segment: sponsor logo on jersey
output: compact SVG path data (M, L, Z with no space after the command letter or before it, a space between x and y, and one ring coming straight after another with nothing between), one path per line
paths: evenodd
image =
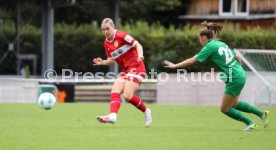
M127 44L126 44L122 46L115 50L116 51L111 52L111 55L113 59L115 59L122 55L128 51L132 48L134 47Z
M124 53L123 49L118 49L117 52L119 55L123 54Z
M124 40L128 42L128 43L132 43L130 42L134 39L130 36L128 35L126 36L125 36Z
M116 52L112 53L111 54L112 58L114 58L114 59L118 57L118 53L114 53Z
M117 49L118 45L118 41L115 41L114 44L114 45Z

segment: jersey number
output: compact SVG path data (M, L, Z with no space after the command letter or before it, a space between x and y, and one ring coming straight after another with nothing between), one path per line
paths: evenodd
M224 54L225 56L226 61L224 62L227 64L231 62L234 57L233 53L231 51L228 47L224 48L225 47L220 47L218 51L218 52L220 56Z

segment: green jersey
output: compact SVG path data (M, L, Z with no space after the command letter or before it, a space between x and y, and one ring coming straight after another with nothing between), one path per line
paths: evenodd
M228 45L220 41L213 39L207 43L195 57L195 59L199 62L203 62L207 59L209 58L219 67L222 72L224 72L226 77L223 77L222 75L222 80L230 81L229 80L231 77L232 79L231 80L237 77L242 73L244 73L244 71L240 64L236 61L235 57L236 53L231 49L228 46Z

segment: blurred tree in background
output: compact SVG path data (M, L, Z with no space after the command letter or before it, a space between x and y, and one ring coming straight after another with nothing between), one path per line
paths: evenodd
M119 17L122 23L129 22L135 22L141 20L145 21L151 24L157 22L168 27L173 24L174 25L178 25L179 21L178 16L185 13L190 0L118 0ZM93 22L99 22L106 17L110 17L108 11L109 0L76 0L76 2L73 6L69 7L57 7L55 10L55 23L80 24L85 24ZM41 25L41 0L23 0L25 1L20 1L21 5L21 12L22 20L23 24L28 22L33 25L37 26ZM16 15L16 4L17 0L9 0L9 2L5 1L0 1L0 17L4 20L14 20ZM62 2L67 0L60 0L56 1L52 1L54 5L61 5Z
M198 28L189 28L187 27L180 29L174 27L166 28L159 24L154 24L150 25L146 22L139 21L133 24L129 24L121 25L121 29L130 33L142 44L144 49L145 63L147 70L154 69L158 71L175 72L176 70L164 68L162 63L164 59L166 59L178 62L186 58L194 56L202 47L199 43L197 36ZM91 62L92 58L99 57L106 58L105 52L103 46L104 37L99 27L92 24L72 25L61 23L56 23L55 28L54 53L55 69L59 74L63 68L71 69L78 72L107 72L109 68L104 66L92 67ZM223 31L220 38L227 43L233 48L271 49L276 49L275 40L270 39L276 39L276 30L265 30L258 28L245 31L240 31L238 35L234 30ZM36 54L38 57L38 66L37 70L40 70L41 54L41 29L30 25L26 25L22 29L21 41L20 45L22 54ZM0 65L0 74L15 74L15 68L13 64L14 58L10 57L4 63ZM203 65L198 64L188 68L188 71L209 71L214 65L210 62L208 62ZM7 37L13 37L14 29L14 25L8 24L3 27L3 31L5 32ZM0 56L5 53L8 46L0 35Z
M145 21L151 24L153 23L157 23L157 22L164 26L168 27L171 25L176 25L176 27L179 23L179 21L178 16L185 13L187 9L187 7L190 2L190 0L132 0L132 2L129 1L131 0L121 0L119 6L120 4L120 17L123 23L124 22L135 22L141 20Z
M168 71L175 72L175 70L170 70L163 68L162 62L165 58L176 62L192 56L200 50L201 46L198 42L197 36L198 28L190 28L188 25L183 28L178 28L179 21L178 16L185 13L190 0L118 0L120 25L119 28L131 34L143 45L146 65L148 70L153 68L159 71ZM59 74L63 68L67 68L82 72L91 71L91 72L108 71L108 67L92 67L91 63L91 59L95 57L106 57L103 46L104 37L99 26L100 21L104 18L109 17L109 0L77 0L75 5L68 7L56 7L55 11L54 50L55 69ZM37 70L40 70L41 60L41 0L25 0L21 2L21 33L20 52L24 54L34 54L38 56L38 66ZM238 35L234 30L228 29L222 33L222 40L229 43L230 47L241 48L270 49L276 49L274 40L270 39L276 39L276 34L275 30L270 30L266 31L258 28L245 31L240 31ZM13 42L16 36L15 24L16 12L16 4L17 0L11 0L7 1L0 1L0 57L8 50L9 43ZM15 74L15 67L16 65L14 56L8 58L0 66L0 74ZM205 65L198 65L188 68L189 71L209 71L211 64ZM54 4L57 5L66 0L56 0Z
M76 0L76 2L73 6L67 7L59 7L70 0L52 0L52 3L55 8L55 17L54 15L55 24L59 24L55 29L55 62L55 67L58 68L66 67L77 68L81 70L87 70L87 66L83 68L77 67L79 65L76 64L72 66L72 63L63 63L67 61L63 59L60 53L68 50L75 49L74 45L78 45L81 43L87 43L87 45L92 44L88 41L90 40L99 42L83 48L81 48L73 53L80 55L78 61L88 61L87 55L77 52L85 50L91 55L94 54L98 54L100 45L101 48L104 37L98 38L95 39L93 36L79 35L89 33L86 29L84 29L85 33L76 32L71 34L66 34L66 32L74 32L74 30L80 30L85 26L91 24L100 31L99 25L101 20L106 17L111 17L109 8L112 7L110 2L115 0ZM1 0L0 3L0 56L5 55L8 50L10 43L14 43L16 36L16 10L17 2L20 2L20 11L21 17L20 21L21 33L22 33L20 46L21 48L20 53L36 54L38 57L38 68L41 64L41 31L40 33L42 20L41 16L42 4L43 0L13 0L5 1ZM148 25L158 24L160 26L170 27L171 25L178 26L178 15L185 12L188 1L184 0L117 0L119 21L122 25L135 24L141 20L148 23ZM15 74L16 60L15 56L10 53L0 66L0 73ZM72 38L78 38L70 42L60 40L60 37L68 39L68 36ZM66 25L72 25L73 29L67 30ZM96 52L92 47L89 51L88 48L97 45ZM140 37L143 41L146 37ZM102 56L102 51L100 51Z

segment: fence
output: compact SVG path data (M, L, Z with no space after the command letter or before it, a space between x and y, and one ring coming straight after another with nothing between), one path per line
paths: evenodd
M37 79L6 79L0 78L0 103L34 103L36 102L41 84L51 84L56 86L58 90L58 98L59 102L109 102L111 86L114 81L108 81L110 80L93 82L80 81L76 82L70 81L64 83L59 81L53 82L46 82L45 80ZM219 105L222 97L225 86L223 82L216 81L212 82L201 81L199 82L193 82L191 79L191 74L187 74L188 81L183 81L177 82L177 74L170 74L168 81L164 82L160 81L156 82L146 82L141 85L140 90L136 92L145 102L161 104L190 105ZM262 88L264 86L260 80L251 72L247 72L247 82L240 96L241 99L255 105L268 105L270 101L266 101L263 95L257 93L262 93L267 92L266 89ZM276 82L275 73L269 73L264 75ZM272 105L276 105L276 99L274 96L272 103ZM202 77L203 74L197 73L195 76Z

